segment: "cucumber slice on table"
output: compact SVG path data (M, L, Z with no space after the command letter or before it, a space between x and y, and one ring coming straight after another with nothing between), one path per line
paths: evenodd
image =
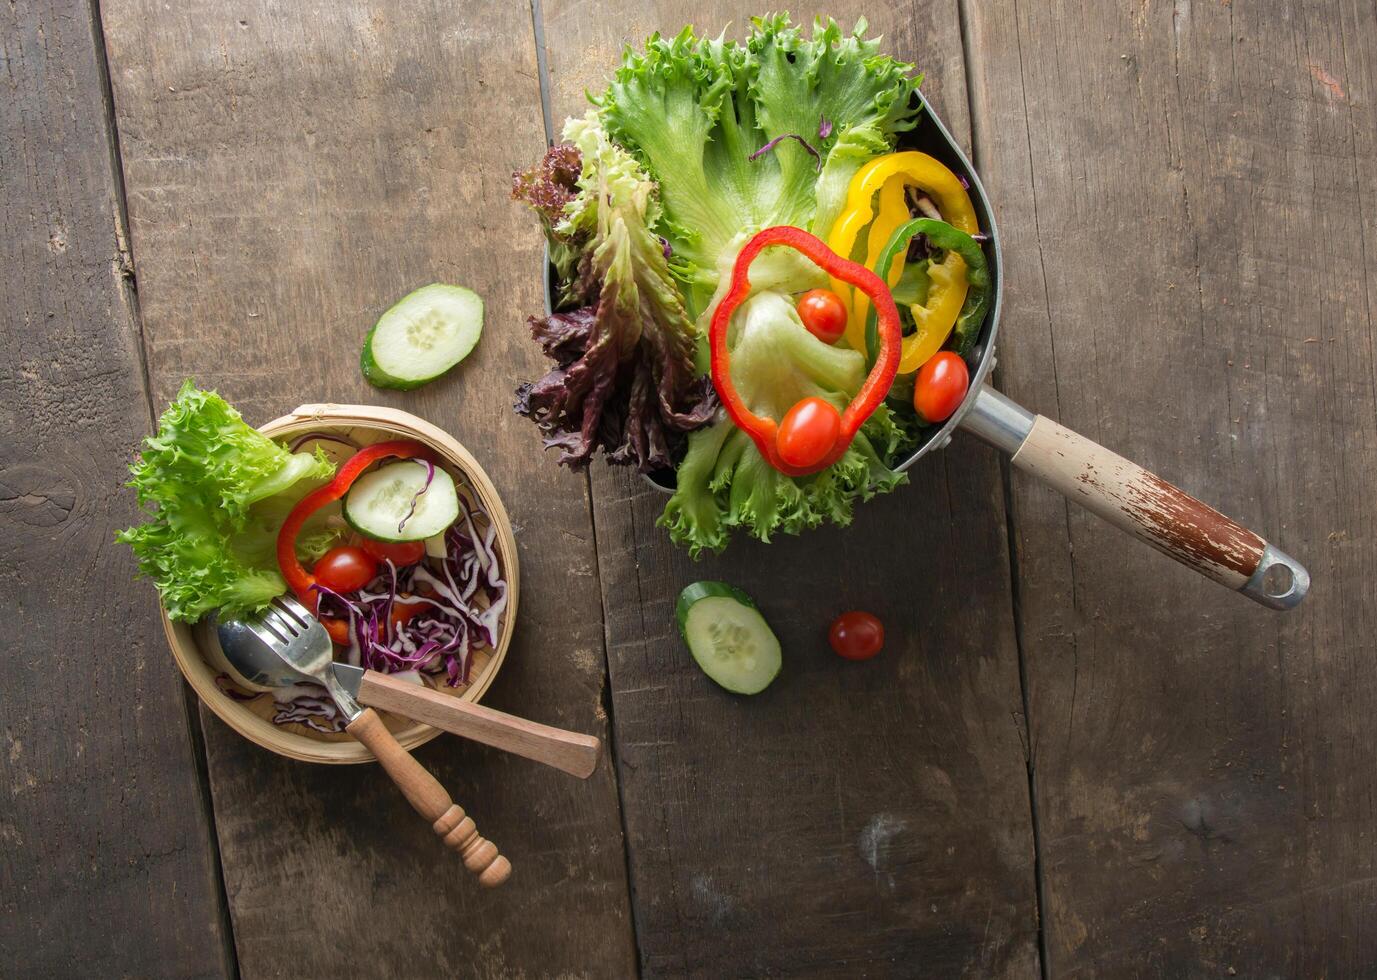
M695 660L708 677L727 690L742 694L755 694L765 689L781 671L782 659L779 641L748 595L724 582L702 581L687 586L680 594L676 608L677 619L682 634Z
M413 291L384 312L368 335L361 356L362 371L366 379L378 388L411 389L436 379L470 354L482 333L483 301L472 291L464 287L437 283Z
M423 540L444 531L458 518L459 510L456 489L450 475L437 465L430 483L426 487L427 465L413 460L403 460L383 466L364 475L355 481L345 497L343 511L346 521L360 533L381 541L394 542Z

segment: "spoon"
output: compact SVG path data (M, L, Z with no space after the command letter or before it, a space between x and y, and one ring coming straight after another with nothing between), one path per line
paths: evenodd
M425 818L445 844L459 853L466 868L486 887L500 886L511 874L511 865L492 842L479 835L473 820L451 798L446 789L396 739L373 709L360 707L330 672L333 650L331 639L323 624L295 599L283 595L254 617L243 621L243 626L282 663L268 671L274 679L288 673L324 685L347 720L345 731L367 747L417 812Z
M588 778L597 767L601 746L599 738L544 725L470 702L375 671L340 663L331 663L332 678L358 703L393 713L564 771L580 778ZM222 621L213 612L196 624L197 641L203 653L243 688L263 692L301 682L325 683L282 659L256 635L247 621L231 619Z

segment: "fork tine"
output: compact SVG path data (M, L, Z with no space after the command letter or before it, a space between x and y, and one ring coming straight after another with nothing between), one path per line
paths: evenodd
M260 616L246 621L253 634L271 648L276 648L289 643L289 637L282 636L276 626L265 616Z
M271 622L276 630L284 634L289 642L304 631L304 625L297 622L275 607L271 607L264 618Z
M295 600L282 595L273 601L274 610L296 628L296 633L310 628L311 617L305 607Z
M278 597L274 601L278 606L291 612L304 621L309 622L308 617L312 617L310 611L299 601L289 593Z

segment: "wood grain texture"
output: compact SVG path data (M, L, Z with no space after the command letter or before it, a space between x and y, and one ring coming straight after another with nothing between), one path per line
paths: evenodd
M0 975L8 977L105 976L222 976L232 972L214 851L180 679L168 661L151 589L129 587L135 562L113 533L136 519L133 496L122 488L133 446L148 430L149 418L139 359L136 318L124 278L117 190L98 36L87 4L21 0L0 6L0 331L5 353L0 375L0 612L8 631L0 673Z
M915 469L912 486L858 508L855 524L763 544L738 539L721 558L693 563L653 525L666 499L632 474L594 463L592 474L612 684L617 754L631 857L642 967L647 976L886 975L1025 977L1037 970L1036 920L1029 810L999 470L993 454L966 440ZM555 120L581 110L581 91L600 88L626 42L640 44L653 29L675 32L688 20L714 34L730 21L738 35L752 10L732 4L600 4L595 18L587 4L546 0L543 11ZM683 585L701 578L723 578L751 592L780 637L785 653L784 672L767 691L750 699L727 695L696 668L674 627L674 601ZM962 139L969 133L956 4L907 4L866 10L891 52L915 61L929 74L924 89ZM839 612L868 607L885 621L889 646L866 665L843 662L827 648L826 626ZM844 3L830 9L849 27L861 5Z
M467 703L427 688L370 670L361 677L358 698L360 703L397 713L459 735L554 767L586 779L595 771L600 757L601 743L596 737L543 725L480 705Z
M601 734L604 669L600 611L585 479L535 464L536 434L511 412L512 388L538 365L520 316L541 302L537 276L541 249L535 236L514 237L507 195L511 170L540 153L543 138L529 8L515 2L471 8L439 2L296 4L110 0L104 11L154 395L162 401L187 374L217 388L256 423L308 401L375 403L404 408L449 430L477 456L505 498L519 541L523 595L512 649L485 701L543 722ZM377 767L315 767L279 760L208 720L207 743L223 862L243 976L342 975L383 962L395 976L625 975L635 964L623 850L611 767L580 783L457 738L441 737L416 755L451 791L522 870L502 890L483 892L437 843ZM373 391L359 374L358 347L377 316L404 293L431 280L468 284L487 301L486 333L471 357L445 379L413 393ZM318 903L305 917L284 917L305 900Z
M1372 303L1377 190L1377 10L1368 2L1006 2L968 5L978 157L999 212L1007 266L1001 383L1014 398L1133 458L1265 535L1309 565L1315 585L1301 609L1281 616L1210 587L1023 477L1013 478L1022 632L1029 681L1050 971L1055 976L1359 976L1376 963L1377 859L1371 844L1377 774L1377 678L1372 669L1377 554L1371 493L1377 462Z

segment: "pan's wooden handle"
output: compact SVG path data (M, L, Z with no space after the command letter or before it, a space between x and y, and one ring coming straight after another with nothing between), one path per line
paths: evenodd
M581 778L589 777L597 767L601 745L596 737L557 729L449 696L369 669L364 675L359 686L358 699L361 703L385 710L553 767Z
M448 846L459 852L467 869L477 875L480 883L487 887L494 887L506 881L511 872L510 862L500 854L493 843L478 835L474 822L450 797L444 787L397 742L375 711L368 707L345 728L347 732L369 748L415 809L432 824L434 830Z
M1044 416L1036 416L1026 437L1013 456L1014 465L1041 479L1071 500L1209 578L1273 608L1287 609L1299 603L1309 588L1309 574L1303 566L1253 532L1157 476Z

